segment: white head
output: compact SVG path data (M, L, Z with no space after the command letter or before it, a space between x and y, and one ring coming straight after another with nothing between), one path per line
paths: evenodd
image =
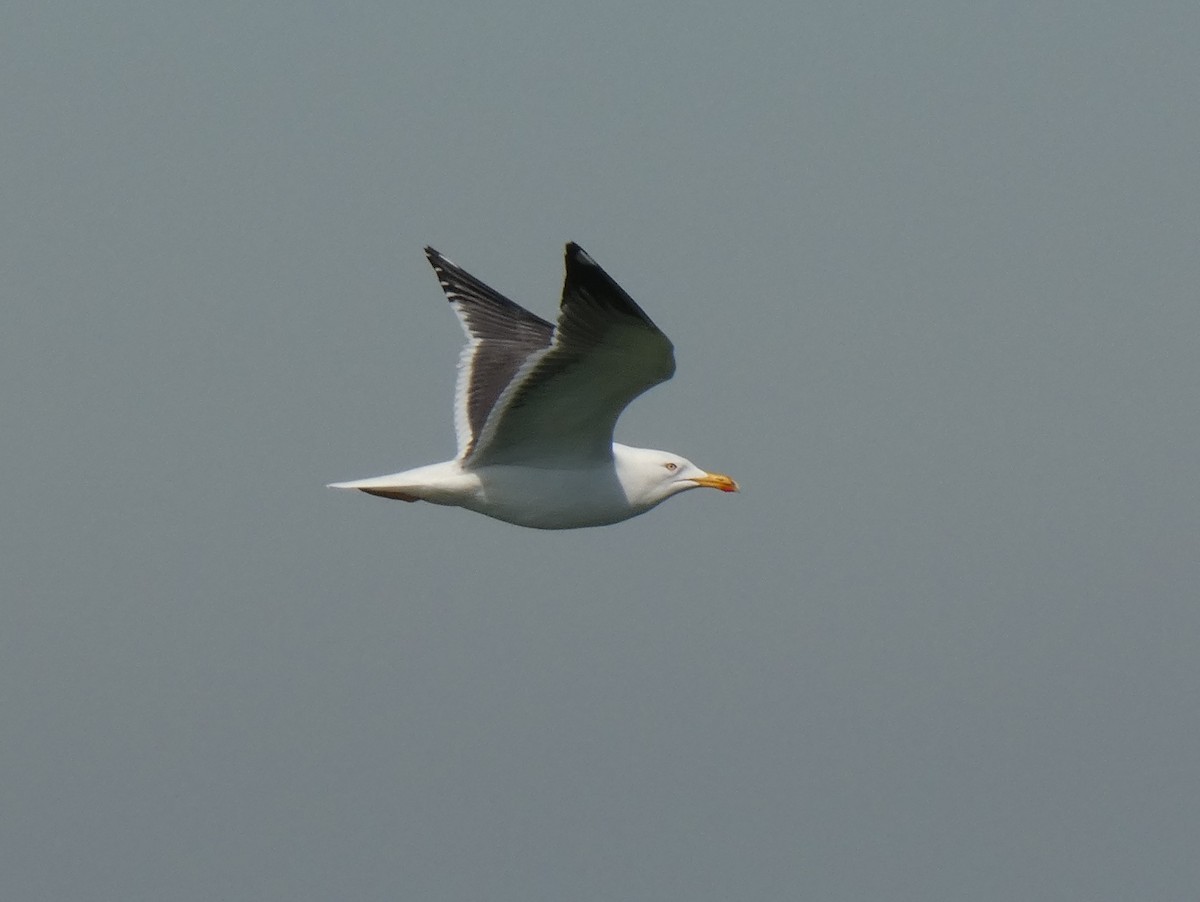
M683 457L669 452L625 446L614 443L613 452L618 478L630 503L641 510L646 510L681 492L700 487L714 488L724 492L735 492L739 490L737 483L729 476L705 471Z

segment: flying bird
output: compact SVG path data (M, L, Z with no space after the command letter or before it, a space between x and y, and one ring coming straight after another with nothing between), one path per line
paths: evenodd
M451 460L384 476L331 484L332 488L354 489L385 498L457 506L521 526L543 529L567 529L612 524L646 512L676 494L702 486L735 493L739 485L729 476L705 471L677 454L614 443L613 426L631 400L675 373L673 345L631 297L579 246L570 242L565 250L565 278L558 321L554 325L522 308L429 247L424 250L468 338L459 360L454 409L458 454Z

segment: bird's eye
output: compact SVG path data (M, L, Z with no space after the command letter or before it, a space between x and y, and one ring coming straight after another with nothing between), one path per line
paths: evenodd
M673 462L668 462L663 465L669 471L674 471L678 469L678 465Z

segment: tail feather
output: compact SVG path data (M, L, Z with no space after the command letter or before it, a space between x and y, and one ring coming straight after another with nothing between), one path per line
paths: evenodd
M347 482L328 484L328 488L349 489L358 490L371 495L396 500L410 502L421 501L421 497L408 487L391 484L388 477L378 477Z
M360 488L362 492L379 497L408 502L415 502L421 499L417 496L397 489L369 488Z

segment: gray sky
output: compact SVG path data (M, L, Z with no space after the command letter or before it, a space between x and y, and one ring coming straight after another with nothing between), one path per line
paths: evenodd
M948 900L1180 900L1200 886L1200 476L1200 253L1200 12L1194 3L589 4L9 3L0 17L3 328L0 332L4 528L0 542L0 897L17 900ZM554 315L566 240L579 241L676 341L678 376L638 401L617 426L621 441L673 450L742 481L742 496L694 492L621 526L559 534L523 530L464 512L328 492L323 483L427 464L454 452L450 399L461 332L420 251L427 242L544 317Z

